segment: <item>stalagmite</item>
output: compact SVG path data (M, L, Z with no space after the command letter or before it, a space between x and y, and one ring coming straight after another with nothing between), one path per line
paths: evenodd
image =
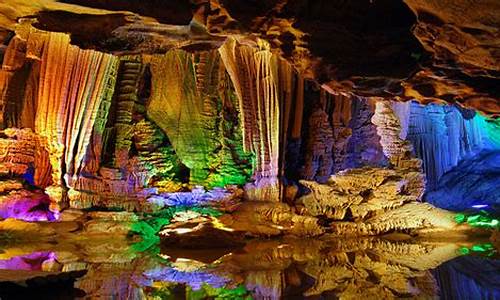
M306 143L305 165L302 174L302 178L309 180L315 179L320 182L325 182L332 173L333 161L333 151L334 141L333 130L327 113L321 107L317 107L309 117L309 137Z
M351 121L348 126L353 130L347 142L346 149L347 153L341 169L350 168L356 168L364 166L387 166L387 159L384 154L377 131L376 126L371 122L375 109L375 102L373 98L366 98L353 96L351 104Z

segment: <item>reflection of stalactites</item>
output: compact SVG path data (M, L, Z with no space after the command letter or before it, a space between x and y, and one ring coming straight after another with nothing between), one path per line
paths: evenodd
M90 50L82 50L70 44L69 35L57 33L50 33L46 38L42 57L35 123L35 131L45 138L50 154L50 160L52 167L52 182L57 185L61 184L62 173L66 172L68 176L66 180L69 185L69 179L79 171L90 140L96 118L102 101L108 101L114 87L112 83L116 75L117 59L110 55Z
M269 51L268 45L259 40L258 49L240 44L235 39L230 39L219 49L223 61L232 80L240 104L241 118L243 126L244 147L246 151L251 151L256 154L256 159L254 175L257 180L264 177L275 178L279 171L278 160L279 154L280 110L278 72L278 58Z
M285 283L284 280L284 272L277 270L261 270L257 271L253 271L248 273L245 280L245 285L248 289L253 291L254 295L257 299L280 299L282 295L284 288Z

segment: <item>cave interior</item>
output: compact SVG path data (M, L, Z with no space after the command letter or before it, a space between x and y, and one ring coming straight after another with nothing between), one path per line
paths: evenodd
M358 299L500 299L500 2L495 0L110 0L2 0L0 8L0 299Z

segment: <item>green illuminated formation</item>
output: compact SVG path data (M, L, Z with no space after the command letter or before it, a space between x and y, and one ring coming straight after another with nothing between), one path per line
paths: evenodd
M459 249L459 253L463 255L477 254L482 255L489 256L493 256L497 251L494 246L490 243L486 243L484 244L476 244L469 248L467 247L462 247Z
M200 290L195 291L188 287L186 291L186 299L193 300L211 299L222 300L241 300L245 299L247 300L252 299L249 292L245 287L246 286L241 285L233 289L225 288L215 288L205 283Z
M194 290L190 287L186 285L185 294L185 299L190 300L200 300L204 299L225 300L248 300L253 299L251 296L249 291L242 285L232 289L223 287L221 288L215 288L205 283L199 290ZM171 284L161 283L161 286L155 287L150 296L153 299L159 299L165 300L172 299L177 299L176 296L179 297L173 291L177 284Z
M158 244L159 246L160 239L157 234L163 226L168 225L177 212L181 212L192 211L204 216L210 216L217 217L222 215L221 212L212 208L201 207L172 206L153 213L145 213L140 221L136 222L131 225L130 232L133 234L138 234L143 240L132 245L132 250L139 252L147 251L157 252L159 251Z
M182 163L190 169L190 184L202 184L207 187L222 186L229 184L243 184L248 181L252 173L252 155L243 151L239 114L234 88L222 64L217 51L204 52L196 55L184 51L178 50L169 52L162 56L154 56L151 61L152 77L152 96L147 108L148 117L156 123L166 134Z
M477 227L493 229L499 229L500 227L498 219L492 216L487 212L482 209L479 213L475 214L467 215L462 213L455 215L455 221L460 224L461 223L467 223L473 227Z
M487 136L489 141L492 145L490 146L496 147L500 147L500 119L489 118L484 116L478 115L478 118L481 125L482 129L486 131L485 137L486 136Z

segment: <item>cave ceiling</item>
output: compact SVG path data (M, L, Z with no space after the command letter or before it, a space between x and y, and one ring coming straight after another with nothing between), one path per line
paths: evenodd
M290 62L305 78L313 80L331 93L351 93L362 96L402 100L416 99L422 103L457 103L494 117L500 117L500 2L496 0L469 1L465 0L358 0L352 1L310 0L59 0L5 0L0 3L0 38L3 50L18 28L27 24L43 30L69 33L73 44L83 48L94 49L119 55L135 53L164 53L173 48L195 51L219 48L229 35L238 38L241 42L256 46L258 38L268 41L274 51Z

